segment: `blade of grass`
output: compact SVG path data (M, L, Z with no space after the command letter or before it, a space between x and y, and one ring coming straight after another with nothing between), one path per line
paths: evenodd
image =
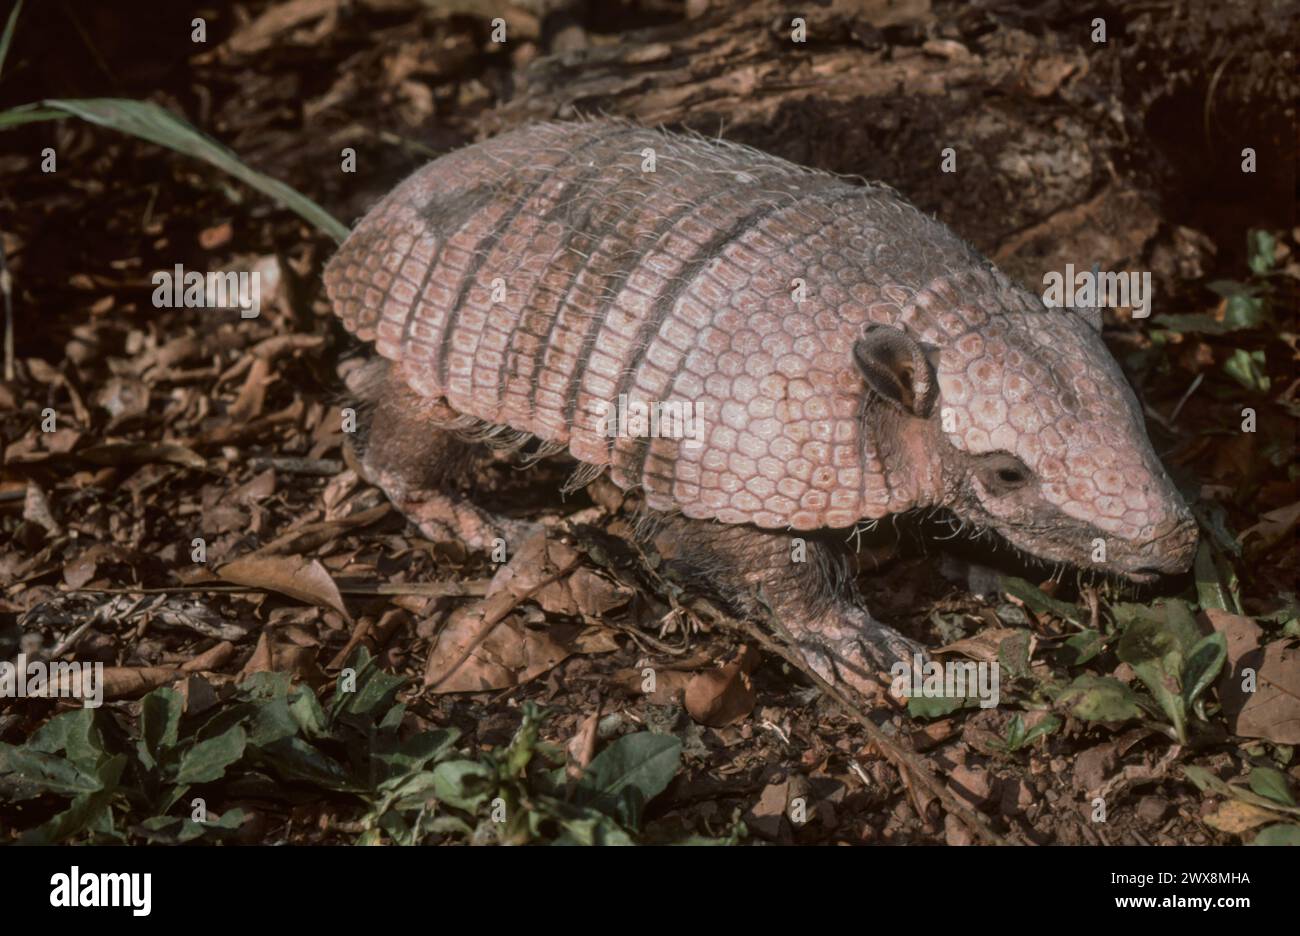
M35 104L27 104L0 112L0 130L32 122L56 119L63 119L70 116L64 112L46 108L41 108Z
M15 29L16 25L24 0L18 0L9 16L3 33L0 37L0 74L4 73L3 68Z
M152 103L124 99L105 98L73 100L52 99L44 102L46 106L67 111L89 122L119 130L205 161L264 193L341 242L348 235L348 228L313 201L290 187L247 166L230 150L203 134L183 119Z
M350 230L314 201L290 187L245 165L235 153L205 135L181 118L153 103L113 98L75 100L53 99L43 101L44 111L31 105L0 113L0 129L65 113L78 117L91 123L120 131L204 161L262 192L341 243Z

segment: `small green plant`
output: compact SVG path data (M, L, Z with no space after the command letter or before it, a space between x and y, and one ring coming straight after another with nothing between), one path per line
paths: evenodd
M1005 737L999 741L991 742L991 746L1008 754L1014 754L1029 746L1037 739L1049 735L1061 726L1062 720L1057 716L1049 714L1031 728L1026 729L1022 716L1017 713L1009 723Z
M1115 605L1112 610L1123 629L1115 651L1121 661L1128 664L1150 695L1145 695L1115 678L1080 675L1058 695L1058 702L1069 707L1074 715L1085 720L1115 722L1148 716L1157 720L1162 714L1169 725L1156 723L1154 727L1181 743L1187 743L1189 713L1206 720L1203 694L1220 671L1226 658L1226 640L1221 632L1202 636L1188 605L1182 601L1170 601L1150 607L1142 605Z
M350 674L325 706L308 685L294 685L286 674L258 673L237 687L226 700L197 715L184 715L181 695L164 687L144 697L135 724L123 726L104 709L80 709L55 716L21 746L0 744L0 801L14 807L10 815L36 817L19 839L24 843L157 841L175 843L232 837L246 818L238 807L211 812L206 805L253 799L293 803L319 800L324 790L361 818L343 826L363 843L411 844L464 836L471 841L629 843L638 840L644 807L668 785L679 767L681 744L676 738L640 732L617 739L597 756L578 780L567 777L561 752L539 740L543 714L529 703L524 706L522 723L511 744L502 751L470 756L455 751L455 729L402 734L407 707L394 698L404 681L381 670L362 648L349 661Z
M380 828L397 842L418 842L426 823L425 806L432 800L446 809L441 820L434 818L427 828L440 831L456 830L475 842L496 841L512 845L547 840L559 844L633 844L641 828L644 806L666 788L678 769L682 743L675 737L642 732L621 737L596 756L576 782L567 776L561 750L538 741L541 714L532 704L525 704L522 723L508 748L478 758L443 761L431 771L413 772L388 785L383 799L365 820L376 827L362 841L377 840Z
M1217 828L1237 833L1271 823L1256 832L1252 845L1300 845L1300 811L1285 774L1270 764L1252 766L1245 783L1225 782L1203 767L1187 766L1183 768L1185 777L1202 792L1223 798L1224 802L1216 813L1206 816L1207 823Z

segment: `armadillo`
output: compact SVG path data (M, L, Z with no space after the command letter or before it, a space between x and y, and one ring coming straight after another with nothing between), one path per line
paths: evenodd
M819 672L851 684L919 647L864 611L843 568L845 532L894 513L943 508L971 530L990 530L1031 557L1144 581L1188 567L1198 538L1191 514L1151 447L1138 401L1101 340L1096 312L1051 307L1012 281L947 228L889 188L812 170L741 145L607 121L531 125L445 155L411 175L364 216L326 268L325 286L339 320L379 355L366 392L375 403L365 474L429 534L454 526L478 542L507 527L446 489L454 430L537 440L542 455L567 451L590 479L603 472L623 490L637 489L687 566L741 610L776 609ZM692 404L703 425L693 438L610 431L610 412L621 402Z

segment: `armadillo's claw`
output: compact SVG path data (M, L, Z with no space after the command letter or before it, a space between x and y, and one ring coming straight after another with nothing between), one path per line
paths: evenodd
M833 622L821 622L821 626L799 641L800 650L815 672L831 682L848 686L866 695L876 695L897 676L910 671L919 672L930 659L925 647L877 621L861 608L850 607L836 610ZM907 668L901 672L897 668L900 664Z

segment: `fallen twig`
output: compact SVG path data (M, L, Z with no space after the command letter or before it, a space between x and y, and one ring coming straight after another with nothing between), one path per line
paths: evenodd
M478 579L459 582L398 583L372 583L338 584L340 594L351 595L415 595L425 597L480 597L486 594L490 579ZM175 594L198 593L273 593L272 589L250 586L223 584L197 584L149 588L132 587L122 588L92 588L68 589L68 593L107 594Z

